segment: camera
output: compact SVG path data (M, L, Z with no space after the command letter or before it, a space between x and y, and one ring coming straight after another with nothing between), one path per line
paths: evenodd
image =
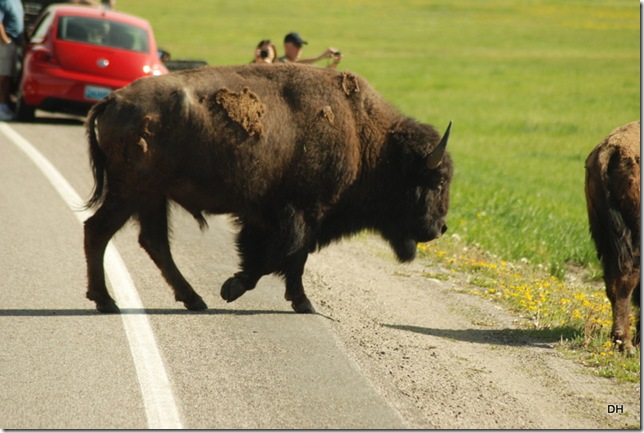
M268 57L269 57L269 50L265 49L262 49L260 52L260 57L264 59Z

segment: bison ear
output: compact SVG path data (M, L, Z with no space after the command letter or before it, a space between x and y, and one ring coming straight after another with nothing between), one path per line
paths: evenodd
M452 125L452 121L450 121L446 130L443 136L438 144L434 150L427 156L426 163L426 167L431 170L437 168L441 163L443 159L445 152L451 129Z

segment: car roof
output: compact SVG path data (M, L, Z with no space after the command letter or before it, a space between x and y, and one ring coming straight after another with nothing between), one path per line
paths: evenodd
M52 4L45 9L57 15L89 17L92 18L107 19L145 28L151 28L151 27L148 21L142 18L132 15L126 13L109 10L97 7L77 5L57 4Z

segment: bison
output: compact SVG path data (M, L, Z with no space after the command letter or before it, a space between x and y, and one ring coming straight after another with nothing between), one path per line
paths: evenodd
M174 291L175 299L191 311L208 308L175 266L168 241L169 202L174 202L186 210L205 228L207 214L231 214L240 229L235 239L242 269L222 284L221 295L229 303L255 287L260 277L273 273L285 279L286 298L297 313L315 312L303 289L302 275L309 253L366 229L383 235L401 262L414 260L417 242L429 242L445 232L453 165L446 149L451 121L443 137L431 126L402 115L388 103L359 75L297 64L206 67L138 80L108 96L93 107L86 120L94 187L86 208L99 208L84 224L84 243L88 272L88 297L100 312L120 312L105 285L103 258L108 240L133 216L140 226L139 241Z
M585 189L590 230L591 235L596 247L598 256L602 264L607 296L611 302L613 321L611 336L621 351L633 352L633 343L639 345L640 321L637 322L637 333L632 343L630 335L630 309L631 299L639 308L640 304L640 122L633 122L616 129L601 142L589 155L585 163L586 172Z

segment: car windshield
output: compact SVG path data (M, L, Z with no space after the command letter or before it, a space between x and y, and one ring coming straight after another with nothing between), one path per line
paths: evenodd
M119 48L139 52L149 52L148 37L148 33L145 29L122 23L101 19L71 16L64 16L59 19L57 38L63 40L87 43L96 45Z

